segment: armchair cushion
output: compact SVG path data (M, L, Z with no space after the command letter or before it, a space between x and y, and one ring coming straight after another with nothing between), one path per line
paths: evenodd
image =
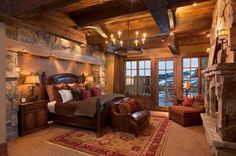
M136 112L138 110L136 100L132 98L131 98L127 100L127 102L130 108L130 113Z
M183 104L182 102L183 106L186 106L191 107L194 101L193 98L191 98L185 97L183 100Z
M119 111L121 114L125 114L130 113L130 107L128 103L123 103L125 102L121 103L120 103L118 107Z

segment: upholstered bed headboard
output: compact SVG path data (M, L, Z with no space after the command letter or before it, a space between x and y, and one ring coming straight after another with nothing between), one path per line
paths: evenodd
M64 74L58 74L50 76L46 78L46 83L47 85L52 84L59 84L64 83L62 84L76 83L80 83L82 82L79 76L72 74L66 73L62 73Z
M83 83L85 82L85 78L84 74L82 74L78 76L74 74L67 73L57 74L47 77L45 72L43 72L42 75L42 82L43 92L43 96L46 100L47 99L46 86L47 85L55 84L59 84L63 83L64 84L79 83Z

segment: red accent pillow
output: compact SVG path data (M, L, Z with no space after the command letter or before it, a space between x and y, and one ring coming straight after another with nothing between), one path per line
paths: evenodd
M48 85L47 84L46 89L49 99L49 101L55 101L59 102L62 101L61 97L59 93L55 88L53 85Z
M83 100L87 99L91 97L91 90L89 89L83 89L82 91L81 89L81 94L82 98L81 96L82 100Z
M185 97L183 102L183 106L186 106L191 107L192 106L194 101L193 98L191 98Z
M131 98L126 101L129 105L131 114L132 113L135 112L138 110L137 104L135 99Z
M91 90L92 92L92 96L100 96L101 95L101 91L100 88L93 88Z

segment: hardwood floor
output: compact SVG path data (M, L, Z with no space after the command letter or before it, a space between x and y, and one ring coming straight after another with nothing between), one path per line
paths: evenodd
M53 156L76 156L80 155L82 156L87 155L80 153L53 145L46 143L45 141L55 136L64 132L71 130L75 128L60 125L56 124L51 124L50 128L37 132L31 134L17 139L8 143L9 156L32 156L30 155L44 156L48 155ZM200 156L198 155L205 156L211 156L211 155L204 133L202 126L195 126L186 128L179 125L173 122L168 139L166 145L164 149L163 156ZM160 115L167 116L167 113L157 112L159 113L154 113Z

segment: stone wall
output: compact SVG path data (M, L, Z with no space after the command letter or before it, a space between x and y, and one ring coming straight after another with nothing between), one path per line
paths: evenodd
M17 96L18 98L17 91L17 79L19 76L20 69L18 65L18 54L14 52L7 52L6 57L6 107L6 124L7 132L6 136L7 141L15 139L18 135L17 113L18 109L17 104Z
M94 60L100 60L96 61L96 65L90 65L94 68L86 73L87 75L91 74L94 75L95 80L99 83L101 87L105 86L104 73L105 75L105 55L99 51L99 47L95 46L84 45L80 45L74 42L66 40L62 38L40 31L39 31L27 26L15 25L7 25L6 31L7 39L7 72L6 70L7 80L6 85L7 93L6 91L7 115L6 113L7 119L6 123L7 125L7 140L11 140L15 139L18 135L17 122L17 103L19 103L19 92L25 89L18 89L23 86L18 82L25 76L31 73L24 73L24 71L21 71L18 65L19 58L18 55L26 52L26 48L28 50L27 53L31 54L35 54L35 56L39 56L46 53L50 53L45 56L50 56L51 51L58 53L53 57L60 56L62 57L55 62L60 62L63 58L62 56L68 56L67 61L69 61L69 59L74 57L73 61L82 66L81 62L75 59L82 57L91 61L87 63L86 60L82 60L84 65L92 62ZM33 47L37 47L37 51L33 48L27 48L32 46ZM11 43L11 47L9 47L9 43ZM40 55L36 55L39 51ZM31 71L38 73L38 71ZM66 53L68 55L62 55ZM47 73L49 75L53 73ZM34 65L34 62L31 64ZM65 62L62 64L65 65ZM70 66L71 64L66 65ZM27 47L23 46L27 45Z
M211 47L210 56L209 57L213 60L214 55L212 55L215 51L215 43L217 38L220 39L220 35L222 30L226 30L227 36L226 40L223 41L226 42L222 45L224 49L224 52L220 51L215 55L218 61L216 62L221 63L234 63L236 59L234 58L236 57L234 53L236 49L236 27L234 23L235 23L236 4L234 4L234 0L217 0L215 7L215 10L213 15L213 19L210 36L211 35L210 39ZM222 40L218 40L218 41L221 45ZM210 63L212 62L211 60Z

